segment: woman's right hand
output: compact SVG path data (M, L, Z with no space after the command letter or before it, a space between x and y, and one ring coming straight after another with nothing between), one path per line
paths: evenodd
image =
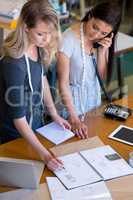
M72 131L81 139L84 139L88 138L88 130L87 126L83 123L85 122L83 122L76 116L70 116L68 121L70 122Z
M49 170L53 171L62 169L63 167L63 162L59 159L50 151L49 151L45 157L44 160Z

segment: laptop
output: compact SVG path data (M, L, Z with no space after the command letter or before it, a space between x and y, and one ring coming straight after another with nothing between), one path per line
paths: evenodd
M17 159L5 157L0 157L0 185L2 186L19 187L23 188L32 189L38 188L41 176L44 169L44 163L40 161L30 160L21 159Z

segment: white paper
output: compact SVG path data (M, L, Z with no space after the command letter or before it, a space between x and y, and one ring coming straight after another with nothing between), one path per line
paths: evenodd
M75 136L74 133L67 129L64 130L63 127L62 127L56 123L54 122L50 123L49 124L42 127L36 130L36 131L49 140L53 143L57 145Z
M54 171L55 174L61 181L66 187L68 189L76 188L77 187L92 183L102 180L102 179L92 167L83 159L79 153L74 153L72 154L67 155L60 157L59 158L63 161L64 167L65 169L58 170Z
M133 168L130 167L126 161L122 158L114 160L110 160L105 156L110 155L111 155L117 152L109 146L107 145L105 146L104 146L96 148L83 151L80 152L80 153L87 161L89 163L96 169L103 178L105 180L113 179L114 178L123 176L131 174L133 174Z
M87 185L70 190L67 190L62 184L56 177L46 177L47 182L49 190L51 197L52 200L75 200L73 199L80 200L112 200L111 195L107 187L103 181L94 184L88 185Z

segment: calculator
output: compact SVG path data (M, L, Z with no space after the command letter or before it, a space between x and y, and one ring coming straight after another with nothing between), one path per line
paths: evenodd
M112 104L108 104L105 109L104 112L104 116L109 117L107 118L115 119L123 121L127 119L132 113L132 110L126 107L120 105L114 104L110 103Z

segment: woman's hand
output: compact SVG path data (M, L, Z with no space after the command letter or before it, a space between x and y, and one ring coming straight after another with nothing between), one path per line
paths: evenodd
M71 126L68 121L61 117L57 114L57 115L52 116L53 120L65 129L69 129L70 131L71 127Z
M43 157L42 155L41 157L43 161L44 161L47 166L48 169L52 171L59 170L63 168L63 162L54 155L55 154L50 151L49 151L46 153L48 154Z
M110 47L112 43L112 39L114 35L114 33L112 32L110 37L107 36L99 41L98 40L98 44L102 45L97 49L100 50L105 49L106 50Z
M88 138L88 129L86 125L82 122L81 121L78 117L69 117L69 121L71 125L72 128L71 128L74 133L81 139L85 139Z

